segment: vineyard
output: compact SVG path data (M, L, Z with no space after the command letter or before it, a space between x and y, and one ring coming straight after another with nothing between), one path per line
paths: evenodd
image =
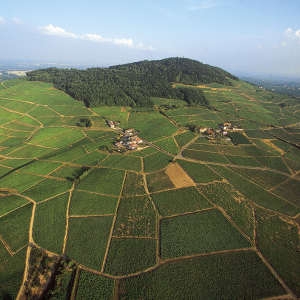
M0 91L0 299L27 299L28 288L32 283L31 293L39 293L47 284L40 270L50 270L50 264L56 266L45 299L213 299L291 299L295 300L300 298L300 237L299 232L300 194L300 119L294 99L262 90L244 82L228 79L233 85L210 84L201 87L212 108L188 107L183 100L154 98L155 107L147 109L126 106L89 108L47 83L27 81L26 77L3 82ZM121 139L121 130L133 127L144 142L135 150L120 151L113 145ZM199 133L198 128L205 127L217 130L224 123L232 123L239 132L229 131L226 135ZM118 128L107 127L107 119L119 123ZM80 126L81 119L90 119L91 127ZM292 102L290 106L278 106L283 100Z

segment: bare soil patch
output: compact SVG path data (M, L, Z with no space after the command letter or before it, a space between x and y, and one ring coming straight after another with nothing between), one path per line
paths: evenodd
M188 174L184 171L180 165L176 163L173 163L169 165L165 171L169 178L175 186L176 188L180 188L192 186L196 186L196 184Z

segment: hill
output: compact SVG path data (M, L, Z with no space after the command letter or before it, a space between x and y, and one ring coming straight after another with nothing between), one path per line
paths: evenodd
M266 91L240 80L226 77L230 84L210 83L191 87L204 93L213 110L204 106L190 107L182 99L150 97L155 106L151 108L124 106L88 107L48 83L17 79L1 82L0 90L0 299L30 299L44 290L43 299L180 299L184 297L188 299L296 299L300 297L300 238L299 234L300 200L300 125L299 102L288 96ZM190 85L178 82L172 84L172 89L188 89ZM110 128L107 121L112 121L117 127ZM122 129L133 129L125 133Z
M184 87L174 89L171 83L182 83L186 85L197 85L210 83L231 84L228 78L237 79L237 78L225 71L218 68L203 64L197 61L183 58L170 58L157 61L145 61L123 65L106 68L92 68L85 70L49 68L32 71L27 73L29 80L53 83L56 88L65 92L74 98L85 103L86 107L111 106L129 106L150 107L154 105L150 97L170 98L184 100L188 105L193 106L201 105L209 107L209 104L202 91Z

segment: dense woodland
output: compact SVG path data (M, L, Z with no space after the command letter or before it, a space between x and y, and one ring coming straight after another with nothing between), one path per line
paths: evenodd
M184 100L190 106L196 106L200 105L209 107L209 103L204 94L200 89L196 89L185 87L172 88L172 83L180 83L188 85L195 85L213 83L231 85L226 77L236 80L238 79L229 73L219 68L206 65L194 60L182 58L169 58L156 61L144 61L105 68L92 68L85 70L51 68L35 70L27 73L29 80L37 81L41 81L54 84L56 88L65 92L74 98L85 103L86 107L109 106L153 107L153 103L150 98L155 97L168 98Z

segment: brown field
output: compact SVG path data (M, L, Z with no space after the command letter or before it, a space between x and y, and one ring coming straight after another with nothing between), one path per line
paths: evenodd
M194 181L191 178L181 167L181 166L176 163L171 163L167 168L165 172L169 177L169 178L175 186L177 188L181 188L190 186L194 186L196 185Z

